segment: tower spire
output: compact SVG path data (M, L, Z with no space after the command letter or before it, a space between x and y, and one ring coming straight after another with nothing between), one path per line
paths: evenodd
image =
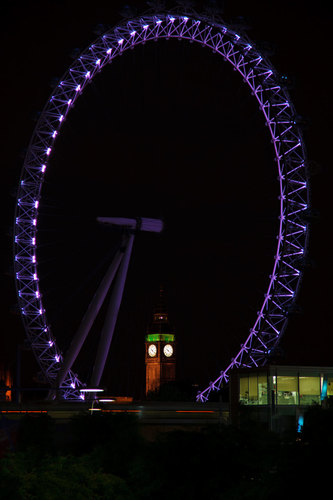
M174 340L174 330L169 321L167 303L166 299L164 286L160 284L159 293L159 297L153 309L153 319L147 329L147 336L146 340L150 341L163 340L167 341L170 340Z

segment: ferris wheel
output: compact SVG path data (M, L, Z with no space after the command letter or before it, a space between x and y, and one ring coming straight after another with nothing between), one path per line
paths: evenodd
M83 397L81 392L82 382L72 369L72 365L87 332L77 336L76 347L69 353L62 353L53 334L41 293L37 259L39 212L43 182L60 133L69 113L92 79L116 58L128 50L147 42L163 39L177 39L196 43L214 52L240 74L260 108L271 137L279 183L279 226L273 267L261 307L247 337L228 366L219 373L216 379L197 395L197 401L207 401L211 391L219 390L224 382L228 382L230 369L238 367L254 367L264 365L272 352L277 346L286 328L289 314L293 309L302 279L302 265L307 249L309 233L306 220L309 204L309 191L307 176L306 154L300 126L296 112L286 88L284 79L246 36L220 19L190 11L176 11L147 13L142 16L124 21L101 35L87 48L82 52L65 73L43 109L32 136L22 169L16 205L14 239L15 271L18 301L27 337L47 382L54 388L58 388L63 399L78 399ZM107 223L114 223L133 231L150 224L148 219L142 219L139 227L134 219L126 222L109 218ZM105 355L94 382L98 384L106 359ZM162 229L158 221L153 221L151 230L156 233ZM110 272L113 276L120 266L120 255ZM126 249L133 244L127 232ZM115 311L113 321L117 319Z

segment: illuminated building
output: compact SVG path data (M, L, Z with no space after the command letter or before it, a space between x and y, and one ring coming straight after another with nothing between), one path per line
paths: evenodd
M11 373L9 369L5 367L0 365L0 400L4 401L11 401L12 399L12 390L13 382Z
M163 288L161 286L159 301L154 310L153 316L153 320L148 329L145 342L146 385L146 395L150 392L158 390L161 385L175 380L176 376L176 355L175 334L169 323Z
M247 416L267 424L270 429L279 432L300 426L304 419L304 415L309 407L313 405L324 405L328 398L333 398L333 367L297 366L287 366L269 365L261 368L239 369L231 371L230 384L230 415L232 423L239 424L242 412L245 406Z

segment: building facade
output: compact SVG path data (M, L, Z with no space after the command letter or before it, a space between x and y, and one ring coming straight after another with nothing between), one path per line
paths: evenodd
M333 397L333 367L314 367L269 365L261 368L241 369L232 371L230 378L230 415L232 423L238 424L243 410L257 420L267 424L270 429L278 432L300 426L304 419L304 414L309 406L315 404L320 405L324 403L328 397Z

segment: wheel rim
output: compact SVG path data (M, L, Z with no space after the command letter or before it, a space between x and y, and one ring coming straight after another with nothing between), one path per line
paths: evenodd
M48 382L54 386L63 358L50 329L39 288L36 252L39 201L44 177L56 139L69 112L90 81L110 62L125 51L148 41L164 38L177 38L199 43L219 54L239 72L257 100L271 135L278 172L280 191L279 229L273 268L262 306L248 336L231 362L208 387L199 393L196 399L206 402L211 391L220 389L222 383L228 381L230 370L235 367L265 365L271 351L278 345L287 325L288 315L294 304L301 284L302 275L300 263L306 252L308 240L308 227L304 220L309 198L306 170L306 155L302 137L296 118L296 113L287 91L283 87L283 81L271 64L257 50L247 38L222 22L216 22L201 15L173 13L161 13L127 21L103 34L74 61L47 102L33 133L22 170L16 205L14 244L16 281L19 305L26 333L35 355ZM82 398L79 388L82 384L78 377L70 370L61 389L61 396L66 399Z

